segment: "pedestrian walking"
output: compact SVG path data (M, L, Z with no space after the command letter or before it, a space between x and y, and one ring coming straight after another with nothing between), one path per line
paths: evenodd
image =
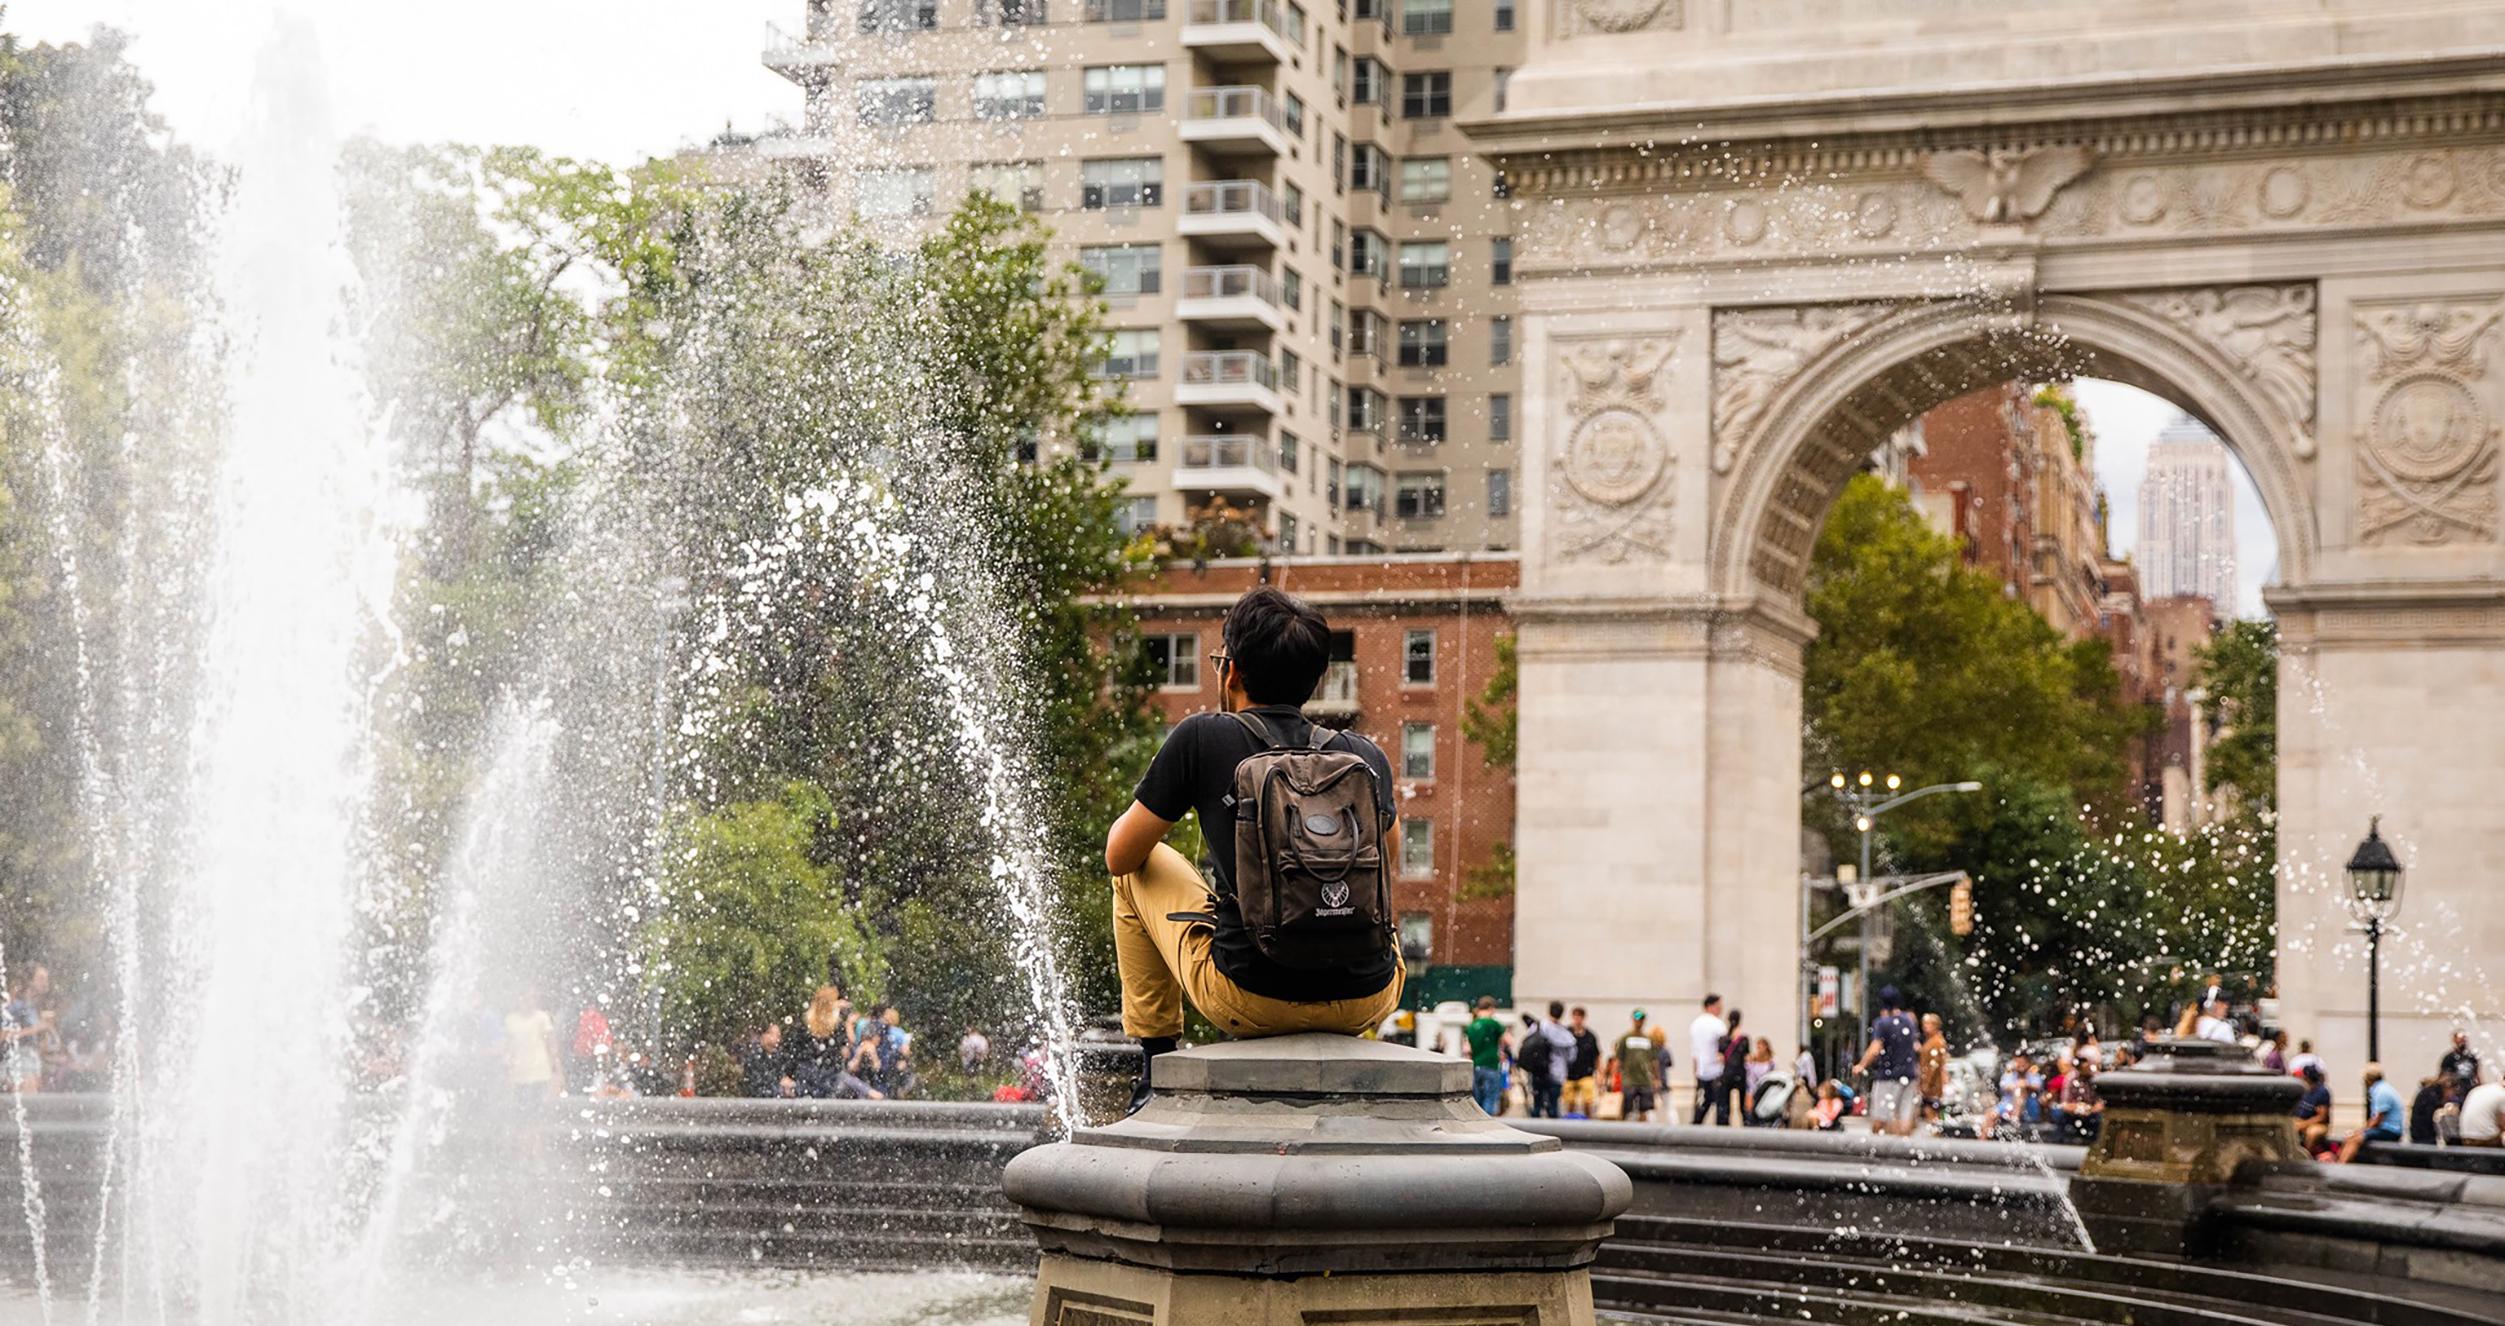
M1718 1109L1717 1124L1729 1125L1728 1097L1717 1089L1725 1070L1725 1046L1730 1028L1721 1015L1723 1005L1721 995L1709 993L1702 1000L1702 1012L1692 1021L1689 1029L1697 1089L1691 1124L1702 1124L1708 1111Z
M1918 1109L1924 1119L1937 1119L1943 1114L1947 1087L1947 1067L1950 1056L1942 1018L1937 1013L1925 1013L1921 1019L1922 1040L1919 1049L1919 1066L1917 1078Z
M1656 1104L1656 1091L1670 1060L1660 1028L1648 1027L1646 1011L1638 1007L1632 1011L1630 1028L1619 1038L1615 1062L1621 1086L1621 1120L1649 1123Z
M1920 1037L1913 1020L1902 1007L1902 995L1892 985L1879 990L1880 1015L1872 1024L1872 1039L1855 1066L1854 1075L1870 1074L1871 1085L1868 1115L1876 1132L1899 1136L1911 1135L1920 1100L1915 1081L1919 1070Z
M1481 1109L1491 1117L1501 1117L1505 1112L1505 1087L1504 1057L1512 1050L1511 1039L1501 1022L1492 1015L1497 1005L1493 996L1483 995L1477 1001L1475 1018L1462 1029L1472 1061L1472 1094Z
M1561 1002L1551 1002L1547 1019L1536 1019L1525 1013L1526 1035L1517 1054L1517 1066L1522 1070L1530 1117L1558 1118L1563 1087L1572 1056L1573 1040L1560 1021L1566 1010Z

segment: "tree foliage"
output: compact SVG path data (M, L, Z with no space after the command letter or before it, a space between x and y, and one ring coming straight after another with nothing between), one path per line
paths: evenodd
M2232 788L2244 812L2266 814L2276 809L2276 735L2279 643L2275 621L2239 620L2227 623L2197 655L2196 684L2206 690L2218 730L2207 754L2206 782L2211 793Z

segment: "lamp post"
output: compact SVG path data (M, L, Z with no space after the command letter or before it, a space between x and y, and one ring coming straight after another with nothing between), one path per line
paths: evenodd
M2379 833L2379 816L2371 817L2369 836L2359 844L2346 867L2354 914L2358 915L2369 946L2368 1059L2379 1062L2379 948L2385 924L2397 913L2401 900L2404 868Z
M1879 816L1920 798L1938 793L1968 793L1983 790L1981 782L1969 781L1931 785L1901 793L1902 777L1892 772L1881 777L1865 770L1850 780L1840 771L1830 775L1829 787L1852 813L1854 826L1860 836L1858 880L1867 897L1848 896L1848 902L1863 909L1880 894L1871 872L1876 822ZM1866 1038L1872 1020L1869 988L1873 922L1878 910L1870 907L1861 917L1856 998ZM1807 959L1807 945L1804 941L1803 960Z

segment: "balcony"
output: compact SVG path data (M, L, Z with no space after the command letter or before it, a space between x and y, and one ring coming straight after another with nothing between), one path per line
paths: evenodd
M1275 369L1266 356L1250 351L1199 351L1185 355L1182 377L1173 394L1175 404L1214 409L1242 409L1274 415L1281 412L1281 402L1276 389Z
M1248 265L1187 268L1180 298L1176 305L1176 316L1183 321L1217 329L1236 331L1266 330L1274 333L1284 330L1285 321L1277 282L1264 270Z
M1266 438L1243 434L1189 436L1182 440L1180 455L1173 473L1173 485L1177 490L1279 499L1286 492L1287 482L1279 470L1275 452Z
M1356 718L1360 711L1358 696L1358 669L1354 660L1336 659L1329 662L1324 675L1313 697L1304 707L1308 715L1318 717Z
M1182 30L1182 45L1221 61L1247 61L1290 62L1302 41L1302 34L1291 21L1285 5L1276 0L1192 0Z
M1293 140L1282 106L1265 89L1253 86L1230 86L1193 89L1189 97L1187 113L1180 126L1182 138L1216 155L1284 156L1290 151Z
M833 22L822 19L812 24L809 32L796 32L768 21L763 46L762 61L767 68L798 83L821 78L840 63L841 49Z
M1252 179L1196 183L1186 188L1184 208L1176 229L1181 236L1204 240L1211 248L1232 249L1284 248L1291 227L1282 204L1266 185Z

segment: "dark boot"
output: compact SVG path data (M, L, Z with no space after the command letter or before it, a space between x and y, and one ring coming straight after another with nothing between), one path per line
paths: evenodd
M1139 1078L1130 1102L1125 1112L1125 1117L1138 1112L1150 1102L1152 1095L1152 1069L1154 1058L1177 1048L1177 1039L1172 1037L1143 1037L1138 1041L1143 1055Z

